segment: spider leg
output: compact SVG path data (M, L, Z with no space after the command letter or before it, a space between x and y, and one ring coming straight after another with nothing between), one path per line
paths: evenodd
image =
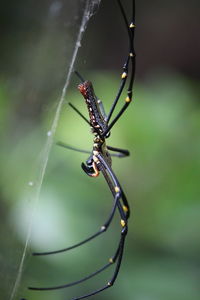
M66 284L50 287L29 287L30 290L41 291L45 291L61 289L76 285L85 281L95 276L113 264L117 261L117 264L112 277L109 281L104 287L86 295L73 299L82 299L96 294L112 286L114 283L117 277L120 268L123 252L125 238L127 231L127 225L121 223L122 228L120 241L116 251L114 255L109 260L109 262L102 267L96 271L79 280ZM117 205L119 208L120 204L119 200L121 196L121 192L120 191L115 193L115 204L113 208L112 214L114 215ZM124 213L122 209L120 209L120 214L122 218L125 218ZM113 216L110 216L110 220L108 220L106 225L108 226L109 225L111 221Z
M134 40L135 18L135 1L133 0L132 17L132 21L130 25L128 25L128 23L125 12L120 0L117 0L119 6L128 32L129 39L130 45L129 54L127 59L123 67L123 72L121 78L121 82L119 90L111 108L107 118L107 122L108 124L110 120L114 110L117 104L122 92L125 85L128 74L128 68L129 62L131 59L132 69L127 94L124 105L122 107L119 112L108 126L103 135L105 137L127 108L132 100L132 92L135 73L135 54L133 42Z
M92 153L89 151L77 148L71 146L62 142L59 141L55 144L57 145L67 149L72 150L78 152L90 154Z
M75 112L79 114L80 117L81 115L81 118L85 120L90 126L92 126L88 120L75 106L70 102L68 102L68 104Z
M117 264L112 277L107 283L106 285L99 289L88 294L78 297L71 299L74 300L78 300L90 297L91 296L95 295L111 287L115 282L120 268L123 255L123 253L125 241L126 236L127 232L127 226L126 228L121 234L120 242L119 245L118 250L117 257L114 258L117 259Z
M28 287L29 290L41 291L45 291L61 289L70 287L76 285L85 281L89 279L98 274L106 269L111 265L113 264L112 259L110 259L109 263L106 264L102 267L96 271L79 280L66 284L61 285L53 287Z
M117 259L117 262L113 275L106 285L105 285L101 288L94 291L88 294L78 297L71 299L73 300L77 300L87 298L91 296L95 295L112 286L115 282L119 272L122 260L124 248L125 240L128 231L127 220L129 216L129 212L127 212L128 203L126 209L125 210L123 205L122 207L121 204L118 200L117 204L121 218L121 225L122 227L120 240L119 245L115 254L111 260L111 261L115 262ZM96 156L99 160L101 164L101 170L113 194L115 193L115 199L117 195L120 201L120 199L121 197L123 202L127 202L123 191L120 186L118 181L111 168L104 159L102 155L100 154ZM108 172L112 180L111 181L107 175L107 172Z
M86 121L89 125L89 126L93 128L94 132L97 132L99 135L99 130L93 126L83 114L70 102L67 102L70 107L80 116L81 116L82 119Z
M113 261L114 263L117 259L117 262L112 278L108 281L106 285L99 289L88 294L78 297L71 299L73 300L77 300L86 298L95 295L112 286L115 282L120 269L122 259L123 255L125 240L128 229L127 223L127 219L129 216L129 214L125 214L124 210L119 201L118 202L118 206L121 218L121 224L122 227L120 241L116 252L114 256L113 257ZM104 175L105 178L108 183L112 193L115 191L116 195L118 195L119 199L123 197L124 198L125 196L122 190L116 177L109 166L101 155L98 155L98 158L102 164L101 166L101 170ZM107 175L106 170L112 178L113 183L112 183ZM117 191L116 193L117 188L119 188L119 192ZM123 219L124 222L122 222ZM112 177L111 175L112 172Z
M75 70L74 72L81 81L82 82L86 81L85 80L79 72Z
M116 148L109 146L106 147L111 151L116 151L120 153L112 153L111 156L114 157L125 157L130 155L129 151L127 150ZM87 150L83 149L80 149L64 143L60 141L56 142L56 144L57 145L64 148L74 151L88 154L91 154L91 152ZM114 150L115 149L117 150Z
M45 291L61 289L70 287L76 285L85 281L95 276L106 269L110 266L114 264L118 258L120 254L121 246L121 238L120 241L116 251L114 255L110 258L109 259L107 264L106 264L102 267L96 271L88 275L81 279L70 283L57 286L51 287L28 287L29 290L41 291Z
M110 110L106 119L107 123L109 123L110 119L117 104L123 90L127 79L128 67L129 62L130 58L129 55L127 59L127 60L123 66L123 73L122 71L120 86L117 94L112 105ZM107 133L110 129L106 132Z
M104 224L100 227L99 231L80 242L69 247L58 250L53 251L39 252L33 252L32 254L35 256L49 255L54 254L62 253L80 246L92 240L107 230L112 220L116 210L118 203L119 199L116 197L115 196L115 200L110 214L108 218Z
M128 219L130 215L130 210L129 205L124 192L118 180L111 167L106 161L103 156L99 153L96 158L100 161L101 167L102 165L101 170L113 194L113 196L115 192L120 191L121 195L121 199L123 203L122 209L125 214L126 219ZM112 183L111 181L107 175L108 174L104 171L106 170L107 171L109 175L112 180ZM114 187L113 185L114 182ZM118 207L119 209L119 206ZM122 212L121 213L122 215Z
M125 201L124 198L125 196L120 186L116 177L109 166L101 155L99 155L98 158L101 163L102 161L101 169L106 179L109 184L109 188L114 196L115 201L110 215L106 223L102 226L100 231L95 234L87 239L71 247L57 251L52 252L38 253L34 253L34 255L44 255L62 252L80 246L90 240L94 238L107 229L111 222L115 213L117 206L121 217L121 224L122 228L120 241L117 249L113 257L109 259L109 263L108 263L96 271L85 277L79 280L66 284L50 287L29 287L30 290L42 291L55 290L69 287L80 283L87 280L103 271L111 265L117 261L116 267L113 275L111 279L104 287L84 296L75 299L82 299L91 296L100 292L108 288L113 285L117 277L120 268L123 252L125 238L127 231L127 219L128 217L127 212L121 204L120 201L121 197L123 202Z
M114 155L120 157L125 157L130 155L130 152L127 150L123 149L110 146L107 146L107 149L111 151L118 152L118 154Z
M105 112L104 105L103 107L103 102L98 98L97 102L101 113L105 121L107 120L107 116Z

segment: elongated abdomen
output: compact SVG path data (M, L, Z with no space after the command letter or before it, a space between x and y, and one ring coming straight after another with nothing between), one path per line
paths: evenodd
M91 82L90 81L86 81L78 85L78 88L81 93L85 99L86 104L88 109L91 126L97 129L101 132L104 132L106 129L107 128L107 124L102 115L98 104L98 100L94 92L94 90Z

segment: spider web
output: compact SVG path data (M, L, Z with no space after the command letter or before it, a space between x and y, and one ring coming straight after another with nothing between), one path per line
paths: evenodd
M40 199L41 190L48 163L49 157L52 147L54 140L54 138L60 117L64 101L67 101L66 98L67 91L74 66L83 35L86 29L88 22L93 15L97 10L101 0L87 0L82 15L82 19L78 33L75 43L74 48L69 67L66 73L66 79L62 91L52 122L51 126L47 134L47 138L42 150L40 165L36 175L34 181L30 181L28 185L32 187L32 189L30 197L31 201L31 214L29 218L29 222L26 237L25 243L18 269L16 279L12 288L9 300L15 299L21 282L21 278L23 273L24 266L28 248L31 240L32 226L34 218L38 203Z

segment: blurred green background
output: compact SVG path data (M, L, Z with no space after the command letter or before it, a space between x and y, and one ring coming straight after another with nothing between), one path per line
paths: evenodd
M63 284L77 280L101 267L115 251L120 235L119 217L117 213L111 228L106 233L95 240L73 251L48 257L32 257L30 252L52 250L69 246L96 232L106 219L112 206L112 197L102 177L96 179L90 178L83 173L80 164L87 159L87 155L64 149L54 145L58 140L79 148L92 150L92 136L87 124L65 103L62 110L49 159L39 199L35 204L37 180L45 154L43 152L47 137L65 81L82 16L85 1L45 1L39 2L22 0L13 3L1 0L0 96L0 129L1 137L0 160L1 169L0 186L0 298L10 300L22 256L29 225L31 220L31 234L22 271L22 277L14 300L24 297L28 300L67 300L102 287L112 277L113 267L92 279L74 287L58 291L42 292L27 291L27 286L50 286ZM131 157L121 159L113 158L113 167L131 205L131 216L122 267L114 287L92 298L94 299L161 300L199 300L200 250L199 228L200 222L199 184L200 174L200 140L199 71L200 59L198 1L170 1L166 2L141 0L137 5L137 29L136 40L137 64L136 81L134 87L134 101L114 128L108 141L109 145L129 149ZM120 74L128 49L127 35L116 1L102 0L99 10L91 19L84 36L75 66L84 77L92 81L97 95L102 99L108 112L119 86ZM66 97L87 116L85 104L77 89L78 79L73 74ZM131 0L124 0L125 11L130 12Z

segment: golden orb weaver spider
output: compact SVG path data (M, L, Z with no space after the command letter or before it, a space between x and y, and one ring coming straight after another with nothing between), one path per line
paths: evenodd
M85 100L89 115L89 122L73 104L69 103L69 104L91 127L94 135L92 152L78 149L59 142L58 145L65 147L65 148L90 154L89 158L81 166L83 170L88 176L95 177L102 173L109 187L114 199L113 207L109 216L104 224L100 228L98 231L84 240L70 247L58 250L45 252L36 252L32 254L35 256L56 254L70 250L80 246L92 240L107 230L115 214L118 209L121 220L121 234L118 246L113 256L109 259L108 263L96 271L79 280L66 284L49 287L27 287L31 290L38 291L45 291L61 289L76 285L91 278L103 271L110 266L116 263L113 275L109 281L104 286L85 295L73 298L73 300L83 299L95 295L112 286L115 282L120 268L123 255L124 245L128 229L128 219L130 215L129 205L124 192L111 166L111 156L125 157L129 155L129 151L122 149L109 146L106 145L106 139L109 137L111 129L128 107L132 100L132 92L135 73L135 61L134 40L135 18L135 1L132 0L132 18L129 26L129 24L124 9L120 0L116 0L122 15L127 30L129 41L129 52L126 60L123 66L123 70L119 89L109 112L107 116L106 116L102 102L95 95L91 81L85 81L79 73L75 72L81 81L78 88ZM119 100L127 80L130 77L127 93L124 104L112 121L110 121L116 106ZM129 77L128 74L130 62L131 64L131 72ZM108 151L118 152L113 154Z

